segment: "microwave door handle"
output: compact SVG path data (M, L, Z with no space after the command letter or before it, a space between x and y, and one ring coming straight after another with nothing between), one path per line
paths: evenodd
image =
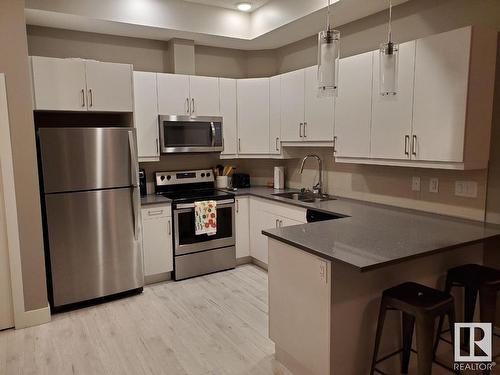
M216 132L214 122L212 122L210 123L211 129L211 146L214 147L215 145L216 136Z
M134 237L137 241L139 230L139 205L138 184L139 176L138 169L137 154L135 148L135 142L134 135L133 131L128 131L128 135L130 158L130 167L131 179L132 191L131 195L134 225Z

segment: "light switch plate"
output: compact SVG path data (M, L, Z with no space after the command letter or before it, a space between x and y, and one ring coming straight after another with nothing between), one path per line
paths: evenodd
M456 181L455 184L455 194L456 196L472 198L477 198L478 192L478 187L477 182L473 181Z
M437 178L431 178L429 182L429 192L434 193L438 193L439 191L439 179Z
M414 176L412 177L412 181L411 190L414 191L419 192L421 188L421 181L420 177L416 176Z

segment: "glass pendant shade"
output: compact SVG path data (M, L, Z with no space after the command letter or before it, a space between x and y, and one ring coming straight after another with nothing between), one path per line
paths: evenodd
M396 95L398 87L398 58L399 46L392 42L389 42L381 44L379 54L379 86L380 94L384 96L391 95Z
M338 72L340 52L340 32L327 27L327 30L321 31L318 36L318 86L321 92L328 95L336 96L338 91Z

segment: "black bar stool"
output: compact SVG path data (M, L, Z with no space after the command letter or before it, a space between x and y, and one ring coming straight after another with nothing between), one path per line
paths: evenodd
M445 287L445 293L449 293L453 287L460 287L464 288L464 322L472 322L476 305L477 297L479 294L480 300L480 318L481 322L491 322L494 326L496 310L496 302L497 294L500 289L500 271L493 268L475 264L468 264L456 267L448 270ZM464 342L463 349L468 351L470 330L464 330ZM445 340L440 335L448 331L442 331L443 320L441 317L438 327L438 340ZM436 341L436 348L439 342Z
M443 317L447 314L450 324L450 329L453 330L453 324L455 320L453 297L449 294L417 283L407 282L386 290L383 293L378 320L375 343L370 375L376 373L387 375L382 371L376 368L377 364L395 355L402 353L401 372L407 375L411 351L418 354L418 375L431 375L433 359L433 348L435 333L435 321L437 317ZM402 335L403 347L396 351L379 359L377 358L387 310L396 310L402 312ZM414 326L416 326L417 336L417 352L411 349Z

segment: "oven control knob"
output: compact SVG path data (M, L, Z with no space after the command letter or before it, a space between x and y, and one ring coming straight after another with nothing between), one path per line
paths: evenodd
M167 177L167 180L171 180L171 176L169 174Z
M209 173L208 172L206 176L209 177L210 177L211 174Z
M205 173L201 173L201 176L202 178L205 177Z
M163 181L165 180L165 176L163 174L161 177L160 175L160 180Z

